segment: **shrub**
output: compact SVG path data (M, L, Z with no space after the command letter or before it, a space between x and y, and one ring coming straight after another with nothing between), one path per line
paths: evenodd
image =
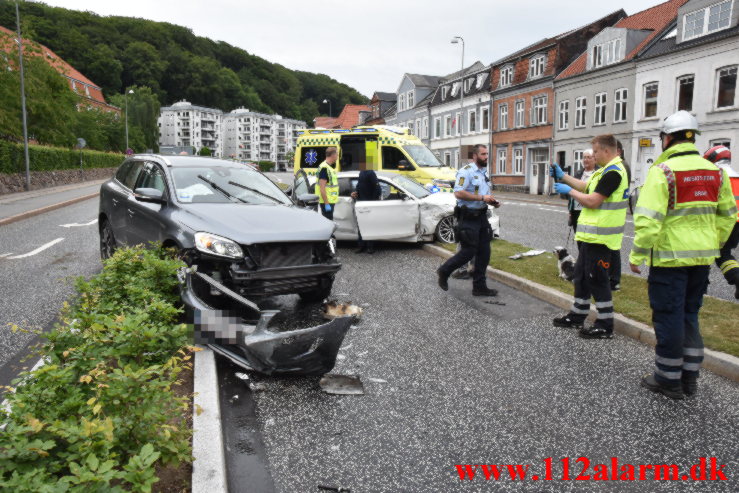
M258 161L258 164L260 171L264 172L269 171L273 169L275 165L275 163L271 161Z
M29 150L30 171L46 171L72 169L80 169L80 152L76 150L44 146L30 145ZM25 161L23 144L18 144L6 141L0 140L0 172L9 174L23 172L25 168ZM82 150L83 169L118 167L126 156L122 154L97 151Z
M0 411L0 419L8 423L5 432L0 434L0 490L19 492L52 491L149 491L156 481L155 464L167 465L191 461L190 430L185 421L188 398L175 396L172 389L182 371L191 367L190 333L185 324L180 324L176 270L183 264L161 249L148 250L140 248L120 249L105 265L102 272L88 281L80 278L76 283L79 295L75 302L64 307L60 323L49 333L39 352L46 363L33 372L23 374L13 384L19 387L7 396L11 411Z

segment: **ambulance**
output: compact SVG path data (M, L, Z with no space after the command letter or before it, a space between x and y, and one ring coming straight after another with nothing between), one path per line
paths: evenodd
M366 169L398 173L414 179L429 188L434 187L440 191L451 192L454 185L456 170L441 163L438 159L422 142L406 128L381 125L359 126L349 129L307 129L298 131L297 146L295 152L294 171L297 175L302 170L308 175L315 175L319 166L325 159L325 152L328 147L337 147L339 154L336 171L348 171Z

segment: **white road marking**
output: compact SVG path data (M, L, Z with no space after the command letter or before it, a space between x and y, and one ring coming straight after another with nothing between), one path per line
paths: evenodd
M93 220L87 223L73 223L60 225L60 227L70 228L71 227L76 227L87 226L95 224L98 222L98 218Z
M7 252L9 253L0 254L0 258L2 258L12 255L12 252Z
M17 259L26 258L37 254L64 240L63 236L62 238L58 238L32 251L25 254L7 257L9 259Z

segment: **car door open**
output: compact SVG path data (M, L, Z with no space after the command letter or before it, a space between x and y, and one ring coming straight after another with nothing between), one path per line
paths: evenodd
M370 240L388 240L413 242L417 241L419 226L419 206L417 201L400 191L390 194L385 191L398 190L387 182L381 180L380 184L383 189L383 200L375 201L357 201L355 207L357 222L363 239Z

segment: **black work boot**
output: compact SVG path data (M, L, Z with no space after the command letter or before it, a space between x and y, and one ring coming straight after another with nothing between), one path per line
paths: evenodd
M687 376L683 373L681 380L682 389L683 393L687 396L692 396L697 394L697 377Z
M641 378L641 386L646 388L651 391L656 393L660 393L670 398L678 400L684 399L685 395L682 388L678 386L674 387L663 385L656 380L654 374L648 374Z
M579 337L586 339L613 339L613 327L606 327L601 325L597 322L589 328L582 328L579 332Z
M438 284L441 289L445 291L449 290L448 289L448 278L449 276L441 271L441 267L436 271L438 278Z
M566 315L559 317L553 319L553 324L555 327L572 328L582 329L584 325L584 320L579 320L572 318L572 314L566 314Z
M473 296L497 296L498 292L496 289L489 288L486 286L482 286L478 287L473 287L473 293L472 291Z

